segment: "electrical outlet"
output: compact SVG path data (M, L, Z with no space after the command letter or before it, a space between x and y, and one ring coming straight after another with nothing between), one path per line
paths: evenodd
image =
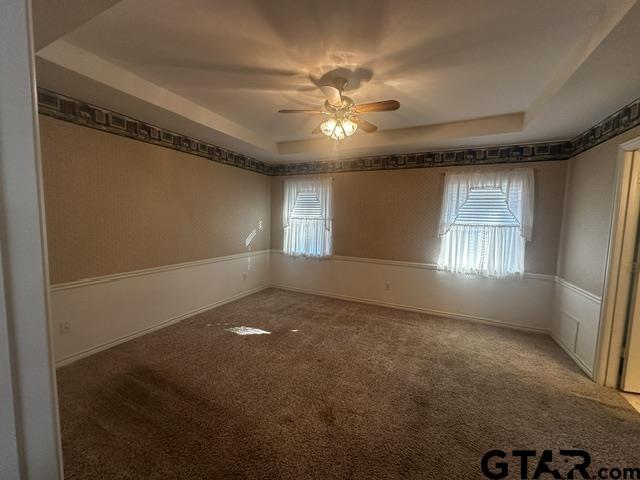
M65 335L71 333L71 323L69 322L61 322L63 323L59 323L59 332L61 335Z
M247 273L243 273L242 276L242 280L243 282L246 281L247 277Z
M391 284L389 283L385 283L385 288L383 288L387 291L390 291L391 289Z

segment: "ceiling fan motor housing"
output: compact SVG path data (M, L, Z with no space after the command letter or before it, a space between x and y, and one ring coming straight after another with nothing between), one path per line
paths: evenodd
M354 109L355 105L354 101L350 97L342 96L342 107L336 107L330 104L328 100L325 100L324 104L324 108L329 112L334 113L345 112Z
M371 133L376 131L378 127L362 118L359 114L366 113L397 110L400 106L399 102L395 100L388 100L357 105L350 97L341 95L349 81L342 77L336 77L330 84L319 85L320 89L326 98L322 108L316 111L312 110L279 110L283 113L300 113L323 114L329 117L312 130L312 134L322 133L336 140L340 140L354 134L359 126L365 133Z

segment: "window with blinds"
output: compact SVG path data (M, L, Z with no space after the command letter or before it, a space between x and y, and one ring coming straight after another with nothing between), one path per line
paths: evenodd
M520 224L508 207L506 197L499 188L491 187L483 188L471 188L468 197L464 203L460 208L456 217L453 223L455 225L478 226L511 226L516 227Z
M332 252L332 212L331 203L332 179L308 179L294 180L285 180L283 219L284 232L283 245L283 252L288 255L321 258L330 256Z
M319 219L323 218L322 206L317 193L309 191L301 191L297 193L295 200L294 207L291 214L291 218L312 218Z
M533 206L534 178L532 169L519 168L515 170L460 173L446 174L439 234L442 240L438 262L439 268L450 272L495 277L524 273L524 259L526 242L531 239L533 220Z

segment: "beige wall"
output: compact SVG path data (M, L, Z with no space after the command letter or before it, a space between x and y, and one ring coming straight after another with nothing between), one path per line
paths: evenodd
M598 296L602 296L607 256L612 210L615 192L616 173L619 145L640 135L640 126L629 131L570 159L567 175L567 189L558 267L558 275L569 282Z
M262 220L262 226L250 247L254 250L282 247L282 224L281 211L284 177L269 177L212 162L205 159L41 116L41 133L45 198L51 282L55 284L85 278L246 252L245 239ZM640 135L640 126L565 162L543 162L527 164L536 171L536 211L533 241L527 245L526 266L528 272L552 274L556 272L564 279L597 295L602 294L619 144ZM334 227L334 252L339 255L430 263L436 262L439 245L437 232L445 168L342 173L334 175L335 222ZM497 165L476 167L452 167L456 169L513 168ZM565 172L567 193L562 214Z
M250 248L254 250L269 248L270 191L269 177L213 162L206 159L41 116L40 121L44 188L51 283L55 284L79 279L247 252L245 238L262 224Z
M438 227L442 197L444 173L453 168L436 168L342 173L334 174L334 254L339 255L425 263L436 263L439 249ZM534 169L536 177L536 195L533 240L527 244L526 257L526 271L533 273L555 274L567 161L560 161L531 163L523 165ZM271 248L282 249L282 210L284 177L272 177ZM492 166L452 167L458 169L493 169L516 168L518 166L490 165Z

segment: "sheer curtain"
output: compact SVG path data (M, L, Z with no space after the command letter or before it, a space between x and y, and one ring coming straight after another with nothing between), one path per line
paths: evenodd
M524 257L526 241L531 240L533 223L534 181L533 169L515 169L508 171L479 172L447 174L445 178L444 194L439 232L442 240L438 265L440 269L457 273L474 274L492 277L503 277L508 275L524 273Z
M311 180L286 180L283 213L284 236L283 247L284 253L289 255L313 257L319 258L332 256L332 179L313 179Z

